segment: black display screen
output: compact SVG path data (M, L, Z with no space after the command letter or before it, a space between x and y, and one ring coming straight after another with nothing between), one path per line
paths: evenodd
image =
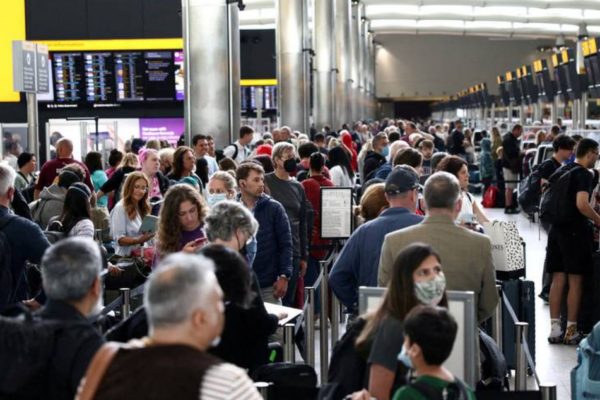
M146 101L172 101L175 97L175 66L173 58L173 53L169 51L152 51L150 52L144 52L145 75L144 94Z
M144 61L142 56L142 52L124 52L122 53L114 53L115 74L116 88L116 100L119 102L143 101L144 97Z
M502 102L504 106L509 106L510 104L510 96L507 89L506 84L505 82L500 82L499 85L499 91Z
M78 103L84 100L85 93L83 76L84 72L82 53L56 53L52 55L53 60L54 98L56 103Z
M535 74L535 77L538 89L539 95L544 101L549 103L554 101L554 98L556 94L555 83L551 79L550 74L547 68Z

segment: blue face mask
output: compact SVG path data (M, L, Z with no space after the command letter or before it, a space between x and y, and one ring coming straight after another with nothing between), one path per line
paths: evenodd
M384 146L386 147L382 148L381 153L384 157L388 157L389 153L389 146Z
M246 244L243 250L245 254L249 266L252 267L253 262L256 256L257 250L257 241L255 237L252 237Z
M401 351L397 358L397 360L406 366L407 368L412 369L413 367L412 362L410 358L407 353L406 348L403 346Z
M224 193L220 193L210 194L211 193L207 194L207 202L210 207L212 207L218 203L227 199L227 195Z

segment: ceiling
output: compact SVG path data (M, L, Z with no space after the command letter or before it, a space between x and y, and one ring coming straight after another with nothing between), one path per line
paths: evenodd
M586 26L589 35L600 35L600 0L449 0L361 0L365 5L365 15L370 21L370 29L375 33L432 34L472 35L481 36L521 38L555 38L561 35L568 37L576 37L582 26ZM275 0L244 0L246 8L240 15L240 24L242 29L257 28L274 28L276 15Z

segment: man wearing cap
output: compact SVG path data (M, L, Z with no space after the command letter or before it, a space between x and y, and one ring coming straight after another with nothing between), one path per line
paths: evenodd
M402 165L394 168L385 181L385 195L389 205L377 218L362 225L354 232L342 250L330 273L329 284L336 295L347 308L355 310L358 302L358 286L377 286L377 275L381 248L384 238L388 233L420 223L423 217L414 214L418 198L419 180L417 172L410 166Z

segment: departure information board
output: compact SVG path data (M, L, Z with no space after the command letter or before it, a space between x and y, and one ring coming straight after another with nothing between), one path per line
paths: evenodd
M53 66L55 101L59 103L77 103L82 101L84 93L83 87L84 83L83 78L83 61L81 53L61 53L53 55Z
M145 74L145 101L170 101L175 99L175 84L173 52L165 51L153 51L149 52L144 52Z
M112 53L108 52L101 53L84 53L83 55L85 74L85 85L86 101L93 103L114 102L115 97L114 63Z
M116 92L116 100L119 102L144 101L144 86L143 82L144 78L144 64L142 52L121 52L114 53Z

